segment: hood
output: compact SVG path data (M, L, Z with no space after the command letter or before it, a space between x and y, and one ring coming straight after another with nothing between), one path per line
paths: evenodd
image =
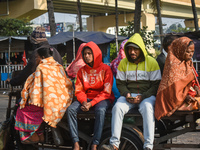
M130 63L132 61L128 59L130 59L131 58L126 56L128 56L128 51L126 47L127 44L129 43L133 43L139 46L143 53L145 58L146 58L146 57L148 54L145 48L145 45L143 40L141 36L139 35L141 34L136 33L132 36L131 36L124 46L125 53L126 57L127 58Z
M82 58L84 58L83 55L83 51L85 47L89 47L93 52L94 59L94 63L92 68L96 68L100 66L102 62L102 53L100 49L97 44L91 41L92 42L89 42L83 47L82 52ZM90 66L86 64L86 66L90 67Z

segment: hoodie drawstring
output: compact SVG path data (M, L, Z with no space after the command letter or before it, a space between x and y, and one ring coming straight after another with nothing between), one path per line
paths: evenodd
M127 77L129 64L129 60L128 62L126 72L126 83L127 81Z

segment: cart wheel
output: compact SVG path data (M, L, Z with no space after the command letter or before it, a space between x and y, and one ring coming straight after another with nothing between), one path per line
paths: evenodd
M142 134L138 129L134 128L126 127L128 128L124 128L123 127L121 136L120 140L120 144L119 149L122 150L142 150L143 148L143 136ZM103 132L101 140L99 147L99 148L104 144L109 144L109 142L111 135L111 129L109 129L104 132Z

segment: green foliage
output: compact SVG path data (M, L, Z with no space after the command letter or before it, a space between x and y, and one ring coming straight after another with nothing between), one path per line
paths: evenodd
M181 33L192 32L194 30L190 28L180 28L180 27L177 29L172 29L172 32L175 33Z
M189 28L183 28L181 24L173 24L170 26L169 27L166 31L166 33L183 33L193 31L193 29Z
M114 60L117 56L116 49L116 43L110 43L110 61Z
M28 21L28 18L25 18L20 20L20 19L4 18L0 18L0 36L26 36L31 34L32 32L32 27L30 27L31 24L33 24Z
M145 47L148 53L148 49L149 51L152 47L153 44L154 46L154 44L156 40L155 41L153 37L155 32L156 31L153 31L147 32L147 27L148 29L147 25L146 28L144 25L143 28L140 30L140 34L143 39L145 46Z
M63 62L63 66L65 70L67 66L67 53L65 53L65 54L62 58Z
M68 31L73 32L73 28L74 28L72 23L71 25L69 25L67 26L68 30ZM83 26L83 31L87 31L87 27L85 26ZM74 30L75 32L80 31L80 27L77 27L76 30Z
M131 37L134 33L134 22L132 21L128 21L128 26L124 28L120 28L119 35L124 36Z

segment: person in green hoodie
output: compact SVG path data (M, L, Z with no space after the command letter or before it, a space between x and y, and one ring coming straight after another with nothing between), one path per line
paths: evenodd
M133 108L138 107L141 114L143 118L143 125L144 143L144 147L143 145L144 150L152 150L153 148L154 135L155 121L154 112L154 108L156 97L157 90L161 79L161 74L159 66L156 60L147 54L143 40L139 34L135 33L126 43L124 46L126 58L122 59L120 63L117 70L117 75L116 79L117 85L121 95L118 99L112 110L112 121L111 125L112 131L109 145L103 145L100 150L118 150L120 143L120 138L124 116L129 110Z

